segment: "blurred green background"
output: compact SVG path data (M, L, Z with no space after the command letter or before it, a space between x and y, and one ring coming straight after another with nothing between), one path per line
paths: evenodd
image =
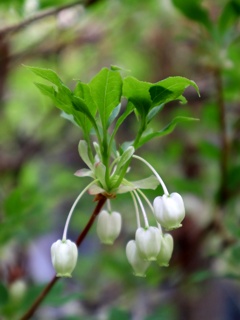
M50 261L50 245L61 236L67 214L73 202L88 180L72 175L84 165L78 154L77 146L81 136L79 129L63 118L48 98L43 97L34 85L36 78L23 65L51 68L57 72L67 85L74 88L76 80L89 81L102 67L119 66L141 80L155 82L169 76L179 75L194 80L200 88L201 98L190 87L185 93L189 103L183 106L176 102L167 105L152 124L160 129L177 115L199 118L198 122L185 123L178 126L172 134L152 141L139 151L158 171L166 183L170 192L178 192L183 196L187 213L182 229L172 232L175 240L174 252L169 268L160 268L152 263L146 278L135 278L124 254L127 241L133 238L136 228L134 208L129 195L121 195L112 202L113 209L122 213L123 227L120 237L112 247L100 245L94 226L79 251L79 260L72 279L63 279L54 287L32 319L41 319L166 320L240 320L240 288L239 284L240 244L240 73L240 0L234 0L171 0L95 0L73 5L64 10L56 10L73 2L69 1L33 0L9 0L0 2L0 230L0 319L19 319L24 313L54 273ZM70 238L74 241L85 225L94 207L93 199L87 194L77 207L70 226ZM120 143L132 136L136 126L134 117L130 117L118 138ZM137 179L143 178L149 174L148 170L138 164L132 168L132 176ZM163 191L159 188L146 193L151 200ZM52 10L53 14L37 19L45 10Z

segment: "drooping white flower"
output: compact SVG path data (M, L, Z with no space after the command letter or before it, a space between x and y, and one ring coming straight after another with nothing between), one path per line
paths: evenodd
M102 243L107 244L113 244L113 243L119 235L120 234L122 221L121 214L115 211L111 211L103 210L99 213L97 223L97 233L99 238Z
M167 233L162 236L161 248L159 253L157 257L157 263L161 266L168 266L172 255L174 244L173 237L170 235L172 234Z
M180 227L181 223L185 216L185 210L183 201L181 196L177 193L173 193L169 195L167 195L159 196L155 198L153 204L155 217L156 219L161 225L162 226L168 230L174 229Z
M134 273L135 276L144 277L146 276L146 271L150 264L150 262L149 261L145 261L141 256L137 247L136 242L135 240L130 240L127 245L126 248L126 254L127 258L133 269Z
M56 272L56 276L59 277L71 277L71 274L76 265L78 255L78 251L77 247L75 243L69 240L57 240L56 242L52 244L51 249L51 255L52 263Z
M161 233L159 229L155 227L150 227L146 228L138 228L135 236L137 247L139 251L142 258L148 261L154 261L156 260L160 250L161 244Z

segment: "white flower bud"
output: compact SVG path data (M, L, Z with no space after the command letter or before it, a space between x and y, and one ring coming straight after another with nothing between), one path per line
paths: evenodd
M27 290L27 286L26 282L22 279L17 279L17 280L10 284L9 289L9 294L11 298L14 302L19 302L23 299L25 295Z
M137 247L143 259L150 261L155 261L160 250L161 244L161 233L159 229L155 227L148 227L147 229L143 228L138 228L136 232L136 236L135 236Z
M159 253L157 257L157 263L161 266L168 266L172 255L174 245L173 238L170 234L167 233L162 236L161 248Z
M145 273L150 264L151 263L142 259L144 258L141 257L137 247L136 242L135 240L130 240L132 241L129 241L126 247L126 252L127 258L133 269L134 273L135 276L144 277L147 275Z
M52 244L51 249L51 253L52 263L54 267L58 277L71 277L71 274L76 265L78 253L78 251L77 247L75 243L69 240L59 240Z
M169 195L167 195L159 196L155 198L153 204L155 217L158 222L165 228L169 230L177 228L181 226L181 223L185 216L185 210L183 201L181 196L177 193L173 193Z
M120 213L113 211L114 212L109 212L105 210L103 210L99 213L97 223L97 233L99 238L102 243L107 244L112 244L119 235L120 234L122 221Z

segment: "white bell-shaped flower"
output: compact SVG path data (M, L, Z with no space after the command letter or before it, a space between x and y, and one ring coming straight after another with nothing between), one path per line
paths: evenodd
M172 255L174 244L173 237L170 235L172 234L167 233L162 236L161 248L159 253L157 257L157 263L161 266L168 266Z
M144 277L146 276L146 271L150 264L150 262L143 260L143 259L140 254L136 244L136 241L134 240L130 240L127 245L126 248L126 254L127 258L133 269L134 273L135 276Z
M137 247L139 251L142 258L148 261L155 261L160 250L161 244L161 233L159 229L155 227L149 227L147 228L138 228L135 236Z
M99 238L102 243L107 244L112 244L119 235L121 230L122 221L121 214L117 212L114 211L110 212L106 210L102 210L99 214L98 216L97 225L97 233Z
M9 295L11 299L15 302L20 302L24 297L27 291L27 286L26 282L22 279L18 279L14 281L9 285Z
M51 255L52 263L55 269L57 278L58 277L71 277L71 274L76 265L78 255L78 251L77 247L75 243L69 240L59 240L52 244L51 249Z
M185 210L183 201L181 196L177 193L173 193L169 195L167 195L159 196L155 198L153 204L155 217L156 219L161 225L162 226L168 230L174 229L180 227L181 223L185 216Z

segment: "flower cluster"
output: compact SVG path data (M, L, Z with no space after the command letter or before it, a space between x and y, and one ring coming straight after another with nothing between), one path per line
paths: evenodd
M119 235L121 230L122 222L121 214L111 209L110 199L115 197L118 194L129 192L132 198L136 214L137 228L135 235L135 239L128 241L126 248L126 255L128 260L131 265L136 276L145 276L146 271L152 261L156 261L161 266L168 266L173 250L173 239L170 233L163 233L163 228L167 231L180 227L185 215L184 203L181 196L177 193L169 193L162 179L153 167L144 159L134 154L135 150L132 146L128 147L121 156L118 155L112 162L110 169L104 166L98 144L94 143L96 154L95 158L91 160L88 156L86 141L80 141L79 146L79 152L81 157L89 168L79 170L74 174L80 177L91 177L93 180L79 195L75 201L69 213L65 226L62 239L54 243L51 248L52 262L58 276L65 277L70 277L77 260L77 249L76 244L67 239L67 229L76 204L87 190L91 194L102 194L107 198L107 209L102 210L98 215L97 226L97 234L101 242L108 245L113 243ZM119 178L122 167L127 164L128 168L126 172L129 170L129 164L132 159L139 160L149 167L154 175L145 179L137 181L129 181L125 177ZM162 187L164 194L155 198L152 204L141 189L154 189L160 184ZM155 217L156 226L150 226L142 200L144 200ZM140 210L142 214L144 222L144 227L141 227ZM109 169L108 176L105 174ZM109 178L106 182L106 176Z
M193 121L198 120L193 118L178 116L174 118L160 130L149 126L151 122L157 114L161 112L166 104L172 101L188 102L183 95L186 87L193 86L199 95L199 89L195 82L183 77L169 77L155 83L141 81L130 75L124 76L127 71L115 66L108 68L102 68L88 83L77 81L75 89L69 88L53 70L34 67L26 67L40 78L48 81L50 85L43 83L35 83L41 93L51 98L55 106L62 111L61 115L81 129L83 140L80 141L78 149L81 158L88 167L77 171L75 175L81 177L89 177L93 179L79 195L75 201L68 215L63 234L63 239L52 246L52 261L58 276L70 276L76 262L76 247L67 240L67 230L74 208L86 191L92 195L96 195L96 199L108 199L108 208L100 213L97 224L97 233L102 243L111 244L119 234L121 229L121 214L111 210L110 200L122 193L130 193L134 204L137 220L137 229L135 238L127 246L127 257L133 268L136 275L143 275L150 261L156 260L161 265L167 265L171 256L173 245L171 234L163 234L162 228L169 230L180 227L185 214L183 201L180 195L176 193L169 194L167 189L161 178L153 167L145 160L135 154L136 150L152 139L166 135L172 132L178 123L185 121ZM146 164L153 173L150 177L137 181L129 181L126 177L133 159L139 160ZM132 141L125 141L120 145L116 138L119 129L130 115L135 115L137 124ZM142 190L147 189L156 189L160 182L164 194L156 198L152 204L146 197ZM146 202L156 219L156 226L149 226L148 220L142 200ZM141 227L139 209L140 207L144 221L144 228ZM122 108L122 101L127 104Z

